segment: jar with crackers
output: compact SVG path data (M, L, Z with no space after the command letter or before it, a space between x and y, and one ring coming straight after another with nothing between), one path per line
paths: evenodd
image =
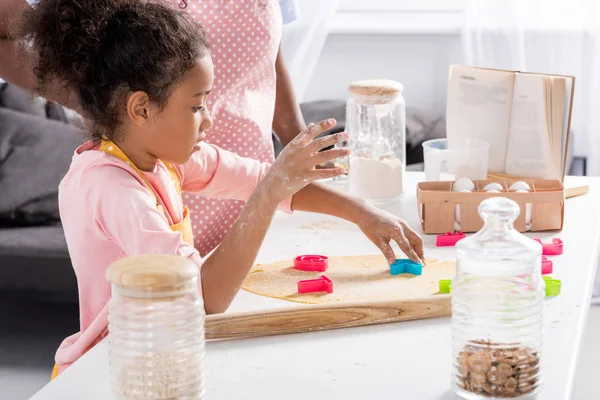
M515 201L502 197L494 197L484 200L480 205L478 211L484 222L483 228L475 234L457 243L457 272L452 284L452 344L453 348L452 389L460 397L471 400L515 398L522 399L529 398L540 391L542 384L541 357L544 285L541 273L542 245L518 232L513 225L521 210Z

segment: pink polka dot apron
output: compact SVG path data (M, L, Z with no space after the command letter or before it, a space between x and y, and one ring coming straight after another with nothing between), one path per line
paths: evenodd
M185 11L206 30L211 49L211 53L215 69L215 79L212 93L208 99L208 106L212 113L214 125L207 133L207 141L229 151L265 162L272 162L274 157L271 135L275 103L276 81L275 63L282 35L282 19L278 0L187 0ZM194 194L184 193L183 200L191 211L195 242L195 246L202 256L207 254L221 242L241 212L245 203L237 201L208 199ZM171 0L174 4L183 5L180 0Z

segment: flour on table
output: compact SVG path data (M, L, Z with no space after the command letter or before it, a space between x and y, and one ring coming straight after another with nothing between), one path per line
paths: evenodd
M339 229L348 230L354 230L358 228L351 224L345 221L340 221L323 220L319 221L315 221L306 223L299 226L299 228L315 230L341 230Z

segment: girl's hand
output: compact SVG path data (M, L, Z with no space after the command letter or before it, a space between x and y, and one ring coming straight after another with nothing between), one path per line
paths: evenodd
M272 165L262 183L267 186L268 194L280 202L294 194L312 182L318 180L335 177L346 173L344 168L316 168L322 163L349 155L349 149L339 148L318 152L322 149L347 140L347 133L340 133L313 140L317 135L334 127L336 122L333 118L316 124L311 124L286 146Z
M425 265L425 260L423 250L423 243L422 239L417 233L412 230L404 220L389 213L379 210L372 206L368 206L357 223L362 231L383 253L389 265L396 261L396 255L390 244L392 240L396 242L400 248L411 260Z

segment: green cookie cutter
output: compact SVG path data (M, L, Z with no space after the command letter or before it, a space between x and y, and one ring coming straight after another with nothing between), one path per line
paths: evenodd
M452 284L452 280L451 279L447 279L445 280L439 280L439 293L443 294L447 294L451 293Z
M561 292L561 288L562 284L561 280L555 279L554 279L550 276L543 276L543 278L545 282L545 293L546 297L551 297L559 295Z
M559 295L561 292L562 280L554 279L550 276L543 276L545 284L545 297L553 297ZM446 279L444 280L439 280L439 294L450 294L452 290L452 279Z

